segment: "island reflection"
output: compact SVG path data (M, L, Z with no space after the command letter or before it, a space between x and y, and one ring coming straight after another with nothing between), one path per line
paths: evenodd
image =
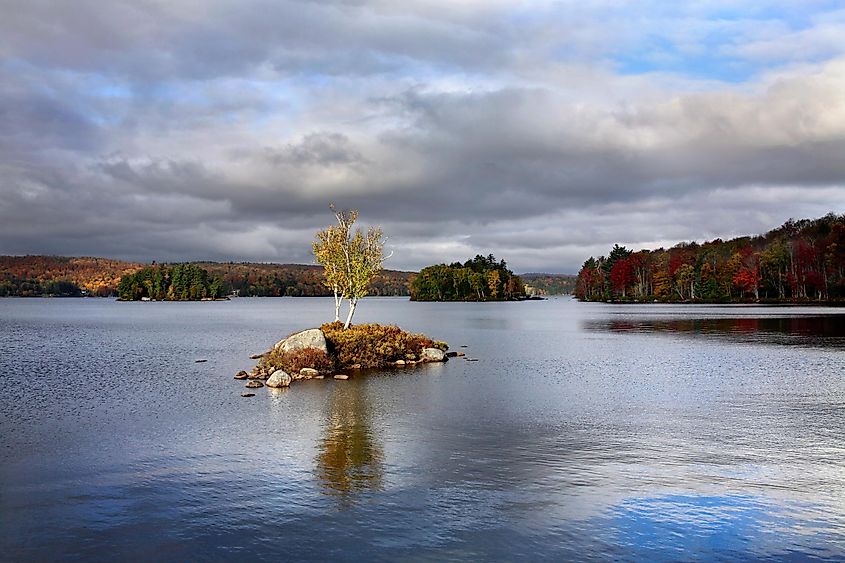
M332 384L331 396L327 403L322 437L318 443L318 454L315 459L317 474L325 493L338 498L342 507L352 506L359 495L369 490L382 490L384 474L384 458L383 447L376 440L371 429L369 409L363 386L356 381Z

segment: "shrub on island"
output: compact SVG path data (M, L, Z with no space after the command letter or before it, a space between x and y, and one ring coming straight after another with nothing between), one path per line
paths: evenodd
M322 325L321 329L326 337L329 353L335 357L340 369L358 365L365 368L384 367L398 360L404 360L411 356L419 357L424 348L438 348L447 351L448 343L434 341L425 335L406 332L394 325L367 324L353 325L344 330L341 322L335 322Z
M260 363L268 374L277 369L281 369L290 374L297 374L304 368L311 368L322 374L330 373L336 369L336 361L324 351L316 348L306 348L287 352L280 348L275 348L263 357Z

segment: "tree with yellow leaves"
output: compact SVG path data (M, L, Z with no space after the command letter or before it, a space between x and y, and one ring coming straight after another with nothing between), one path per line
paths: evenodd
M382 270L384 258L384 238L381 228L370 227L366 233L357 228L353 234L352 227L359 215L357 210L345 210L339 211L332 205L338 224L330 226L317 233L313 248L317 261L324 267L325 285L333 290L335 298L335 320L339 322L339 313L342 299L348 299L349 308L344 328L349 328L360 298L367 295L370 282Z

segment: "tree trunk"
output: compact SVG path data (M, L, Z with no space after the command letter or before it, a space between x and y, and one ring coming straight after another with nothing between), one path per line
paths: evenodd
M335 310L335 322L339 322L340 318L339 317L339 312L342 300L342 298L338 291L337 287L334 288Z
M348 329L351 323L357 304L358 298L349 298L349 309L346 321L343 328Z

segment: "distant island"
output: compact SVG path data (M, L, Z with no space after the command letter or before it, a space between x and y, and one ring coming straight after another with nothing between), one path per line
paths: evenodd
M523 281L508 268L504 260L499 261L491 254L486 257L479 255L463 264L459 263L433 265L422 269L411 284L411 301L501 301L518 300L526 298Z
M822 302L845 301L845 215L830 214L815 220L791 220L764 235L740 237L726 241L719 239L703 243L681 243L669 249L633 251L616 244L607 256L591 257L585 261L578 275L575 296L584 301L662 301L727 303L732 302Z
M223 298L225 294L222 279L217 276L209 275L208 271L201 267L194 264L179 264L172 266L160 265L143 268L137 272L123 276L118 285L118 298L123 301L144 300L169 301L191 301Z

